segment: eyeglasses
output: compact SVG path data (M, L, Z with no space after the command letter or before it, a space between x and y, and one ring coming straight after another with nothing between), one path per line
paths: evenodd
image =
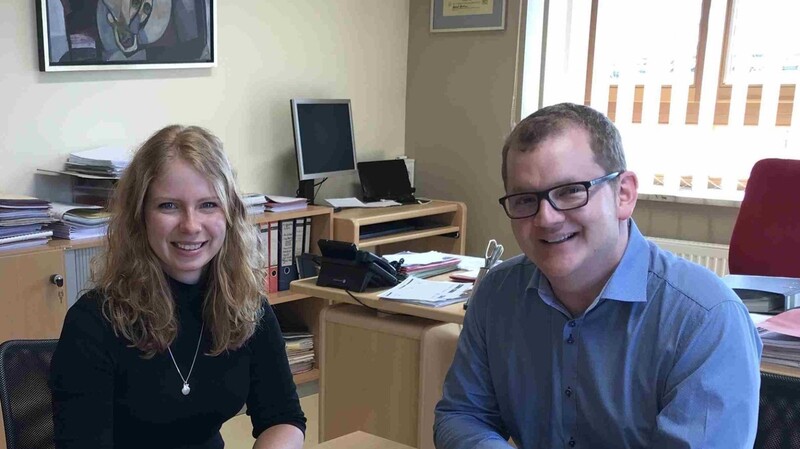
M593 186L598 185L614 179L621 175L624 171L617 171L589 181L572 183L559 185L543 191L516 193L499 198L499 202L504 209L508 217L512 219L518 219L531 217L537 214L542 199L546 199L555 210L564 211L580 208L588 204L589 196L589 189Z

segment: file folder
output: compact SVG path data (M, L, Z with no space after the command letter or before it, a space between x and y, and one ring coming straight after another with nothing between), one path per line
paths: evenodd
M295 241L294 234L294 220L281 220L279 223L279 254L278 291L285 291L289 289L289 283L297 278L297 273L296 266L294 262L294 245Z
M268 225L269 231L269 235L268 239L269 243L268 276L268 293L274 293L278 291L278 268L279 251L278 228L278 222L269 222Z
M303 237L303 253L307 253L311 251L310 246L311 229L311 225L312 217L306 217L305 220L304 230Z

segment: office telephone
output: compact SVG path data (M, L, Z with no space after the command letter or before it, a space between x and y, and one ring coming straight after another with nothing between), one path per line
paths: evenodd
M393 264L386 260L367 251L359 250L354 243L322 239L318 243L322 257L320 261L320 271L317 281L317 285L330 287L341 288L358 292L362 292L368 287L390 287L396 285L405 277L398 272L399 264Z

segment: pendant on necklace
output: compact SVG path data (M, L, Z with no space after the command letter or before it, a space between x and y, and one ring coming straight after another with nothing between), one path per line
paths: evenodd
M188 382L184 382L183 386L181 391L183 395L188 395L190 392L190 388Z

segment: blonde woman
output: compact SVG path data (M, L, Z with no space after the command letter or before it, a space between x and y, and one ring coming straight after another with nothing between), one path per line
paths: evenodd
M252 422L256 448L301 448L304 439L305 421L285 355L284 343L274 314L264 298L262 265L256 246L255 228L246 222L246 212L220 140L200 127L169 126L157 132L138 150L115 190L106 251L95 275L96 288L82 296L68 312L51 368L55 439L56 448L224 448L219 428L246 405Z

